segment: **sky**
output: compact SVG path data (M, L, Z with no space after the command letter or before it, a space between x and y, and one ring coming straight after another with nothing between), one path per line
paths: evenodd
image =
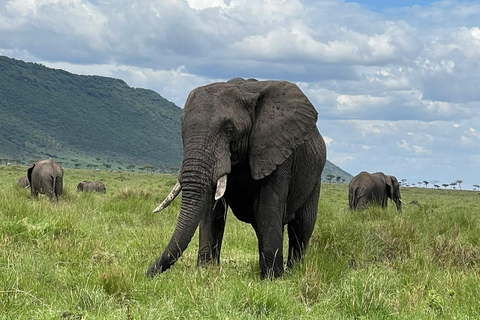
M130 86L152 89L182 108L190 91L199 86L236 77L253 78L261 80L286 80L296 83L312 102L319 114L317 125L327 144L327 159L353 175L363 171L382 171L410 184L426 181L440 185L462 180L461 189L472 189L473 185L480 185L480 1L431 1L257 0L0 0L0 55L41 64L79 74L98 75L123 79Z

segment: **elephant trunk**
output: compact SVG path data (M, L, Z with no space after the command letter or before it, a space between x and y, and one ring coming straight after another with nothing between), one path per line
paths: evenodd
M403 200L402 202L401 198L396 198L395 200L397 211L401 212L402 210L402 206Z
M198 160L198 153L196 159L190 158L185 158L182 165L181 173L179 179L181 185L182 197L180 212L174 232L170 241L163 253L147 270L147 276L152 276L165 271L169 268L178 260L189 244L198 226L200 221L212 207L213 203L213 194L211 178L211 166L207 166L207 162Z

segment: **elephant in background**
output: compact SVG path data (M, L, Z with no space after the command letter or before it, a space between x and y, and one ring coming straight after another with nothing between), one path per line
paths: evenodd
M92 181L84 180L77 185L77 191L84 192L91 191L103 193L106 193L106 188L103 182L99 181Z
M38 194L39 193L47 195L52 200L54 196L57 201L62 194L63 184L63 168L57 163L50 159L42 160L30 165L27 171L27 175L30 186L32 198L37 198Z
M399 184L395 176L390 175L386 175L382 172L370 173L363 171L352 179L349 185L349 206L351 210L361 209L366 207L369 205L381 205L383 209L387 207L388 198L394 201L398 211L402 211L402 203Z
M296 85L285 81L261 81L236 78L226 82L214 83L194 89L189 95L183 110L182 121L183 159L177 183L167 198L153 212L158 212L167 206L182 191L182 196L180 212L174 232L165 250L146 272L147 276L153 276L167 270L178 260L189 244L198 226L199 230L198 264L219 263L227 210L229 206L239 220L251 224L255 231L258 241L260 275L262 279L281 276L284 272L283 240L285 224L287 225L289 242L287 267L292 267L303 255L313 231L316 220L321 182L321 175L326 159L326 145L316 126L317 112L308 99Z
M23 188L27 189L30 185L29 184L28 178L25 176L23 176L18 179L18 185Z

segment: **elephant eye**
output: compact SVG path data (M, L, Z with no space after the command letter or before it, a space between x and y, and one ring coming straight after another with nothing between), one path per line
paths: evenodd
M225 128L224 133L225 131L225 135L229 138L232 138L235 132L235 130L232 124L228 124Z

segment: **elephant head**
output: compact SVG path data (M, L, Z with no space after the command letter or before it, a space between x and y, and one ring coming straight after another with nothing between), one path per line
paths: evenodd
M20 187L21 185L21 187L26 189L30 187L28 179L26 176L23 176L19 178L18 183Z
M391 200L395 202L397 210L400 211L402 210L402 202L400 192L400 186L398 181L396 177L391 175L387 175L385 176L385 180L387 187L387 195Z
M200 221L207 220L217 200L223 197L227 188L228 177L234 168L242 168L243 180L259 181L269 176L294 153L296 148L302 145L308 140L318 140L322 151L317 154L323 158L318 164L320 174L325 162L325 147L316 127L317 112L306 97L296 85L288 82L247 80L236 78L224 83L215 83L194 89L186 101L182 116L182 136L184 152L182 164L177 183L168 197L153 212L161 211L182 191L182 199L179 217L172 237L165 251L149 269L146 275L152 275L165 271L179 258L188 245Z

